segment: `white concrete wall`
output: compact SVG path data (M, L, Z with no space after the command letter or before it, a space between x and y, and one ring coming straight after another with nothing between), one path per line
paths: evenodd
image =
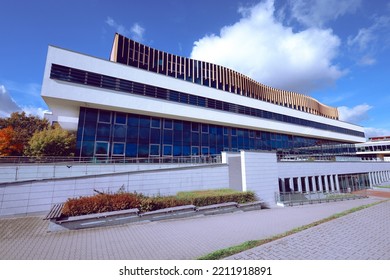
M390 170L390 163L382 162L278 162L278 177L282 178L293 177L301 177L310 176L343 174L360 173L379 171L385 171Z
M258 198L266 202L270 206L275 205L275 194L278 190L278 167L276 155L275 153L259 152L255 152L241 151L241 164L242 168L241 170L243 178L243 191L253 191L257 194Z
M39 164L30 164L0 165L0 183L8 183L17 181L36 180L40 179L61 178L80 176L100 174L108 174L116 172L151 170L191 166L195 166L197 164L188 164L184 163L176 164L163 164L165 163L157 164L144 164L140 163L134 164L123 164L119 163L111 164L85 164L74 162L76 163Z
M131 192L135 191L149 195L167 195L174 194L180 191L223 188L229 188L228 171L228 165L219 165L201 166L189 168L180 168L118 173L69 178L54 179L6 184L0 184L0 216L24 215L33 213L48 212L51 206L56 203L65 202L68 198L91 195L95 194L94 190L116 192L123 186L127 191Z

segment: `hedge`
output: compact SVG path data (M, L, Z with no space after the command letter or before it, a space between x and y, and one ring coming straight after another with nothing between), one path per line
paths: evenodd
M227 202L233 202L242 203L256 201L255 193L251 192L228 191L224 190L212 190L210 191L193 192L185 193L180 193L175 196L154 196L150 197L135 193L130 193L98 194L86 197L72 198L67 200L62 210L62 216L77 216L89 214L137 208L142 212L147 212L172 207L191 204L198 207Z

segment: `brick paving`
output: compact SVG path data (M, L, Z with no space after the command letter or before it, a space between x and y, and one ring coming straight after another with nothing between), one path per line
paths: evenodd
M390 201L356 212L292 235L263 245L229 257L225 259L244 260L352 260L390 260Z
M43 220L43 216L37 216L0 219L0 260L25 259L51 259L71 260L84 259L88 260L99 259L142 259L194 259L208 253L247 241L265 238L327 217L351 208L377 201L384 198L369 197L371 198L282 208L276 208L247 212L240 212L211 216L203 216L191 218L134 224L72 231L48 232L48 221ZM266 250L260 247L233 257L240 259L254 258L299 259L313 259L317 258L346 259L390 259L389 235L390 201L361 211L269 244ZM355 240L355 243L347 243L348 239ZM269 250L268 256L262 254Z

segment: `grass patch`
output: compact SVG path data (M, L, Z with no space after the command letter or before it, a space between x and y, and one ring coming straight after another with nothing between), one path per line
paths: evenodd
M261 245L274 241L305 230L333 220L347 215L370 207L378 204L384 202L384 201L377 202L357 207L335 214L328 217L312 223L299 227L295 228L284 233L272 236L271 237L259 240L255 240L247 241L238 245L219 250L200 257L198 260L219 260L227 257Z
M389 188L390 190L390 186L375 186L375 188Z

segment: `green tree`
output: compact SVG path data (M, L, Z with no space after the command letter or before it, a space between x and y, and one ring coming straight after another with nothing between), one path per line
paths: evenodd
M16 151L13 155L19 156L23 154L23 150L27 147L29 141L33 135L36 131L40 131L49 127L49 123L48 120L39 118L38 116L28 115L24 112L21 113L17 112L13 112L9 118L0 118L0 129L11 127L15 133L13 133L12 143L16 145L21 148Z
M31 138L25 151L25 154L31 156L73 156L75 148L76 140L75 135L63 129L58 125L40 131L36 131Z

